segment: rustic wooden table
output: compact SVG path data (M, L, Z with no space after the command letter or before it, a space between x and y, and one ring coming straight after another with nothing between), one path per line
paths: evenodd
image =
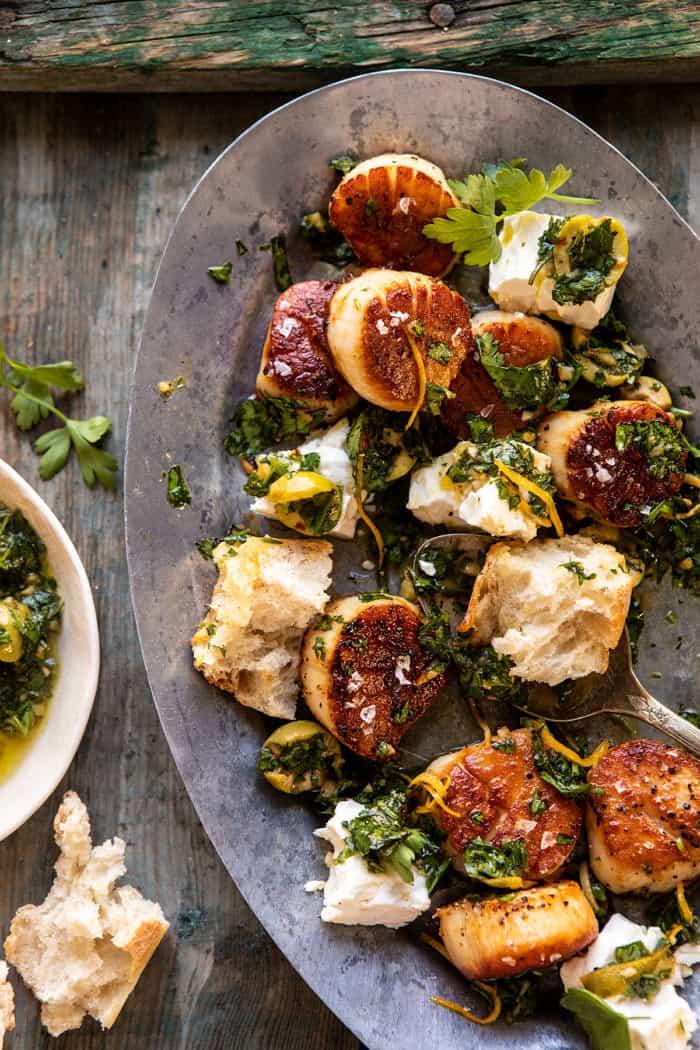
M248 910L206 838L182 786L158 724L141 661L129 599L120 495L86 490L73 464L50 483L38 482L35 454L11 422L7 401L0 402L0 451L47 499L73 536L93 583L102 633L103 665L100 689L88 731L64 784L27 825L0 846L0 929L3 935L17 906L44 898L55 857L50 825L62 791L74 787L88 804L98 840L118 833L127 840L129 876L145 893L159 900L173 925L112 1033L103 1035L92 1022L61 1040L65 1050L106 1047L128 1050L358 1050L358 1044L297 977ZM30 360L73 358L87 379L87 391L78 398L84 413L105 412L115 421L111 448L123 452L132 368L150 288L163 245L186 193L217 153L248 124L283 99L272 95L34 95L0 95L0 333L9 351ZM553 89L547 95L581 117L615 143L653 179L697 229L700 225L700 85ZM41 1030L36 1004L20 985L17 989L17 1032L7 1048L46 1048L53 1043Z

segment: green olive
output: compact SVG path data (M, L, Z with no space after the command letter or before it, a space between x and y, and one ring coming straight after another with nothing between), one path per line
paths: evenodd
M300 720L285 724L273 732L264 743L258 763L258 768L273 787L287 794L299 794L314 790L332 794L342 773L343 759L339 742L320 725L310 720Z
M669 410L672 406L672 398L666 386L658 380L649 376L639 376L634 384L627 384L622 387L620 392L624 399L643 401L648 402L663 410Z
M396 481L408 474L412 469L416 462L415 457L411 456L405 448L400 448L392 463L386 478L387 484Z
M658 974L670 969L673 965L673 957L670 944L666 944L650 954L628 962L611 964L600 968L582 977L582 985L589 991L603 999L616 995L625 995L630 985L641 976L647 974Z
M0 646L0 662L9 663L15 663L21 659L23 650L23 638L20 628L21 623L27 619L29 611L25 605L13 598L9 597L0 602L0 631L2 631Z

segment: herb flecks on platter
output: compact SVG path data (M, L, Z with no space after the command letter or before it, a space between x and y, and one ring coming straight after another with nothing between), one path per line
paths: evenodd
M70 418L57 407L51 391L76 392L84 388L84 380L70 360L36 366L30 366L9 357L0 343L0 385L14 394L11 405L18 428L28 432L52 415L62 423L60 427L46 431L34 443L34 449L39 455L39 473L42 480L48 480L63 469L72 451L76 452L84 482L91 488L96 484L108 489L115 488L118 465L116 457L99 446L111 429L111 420L104 416L95 416L85 420Z
M572 170L558 164L547 177L539 169L524 170L522 159L518 158L513 161L484 166L482 173L467 175L464 180L448 180L451 188L464 207L448 209L446 218L437 218L425 226L423 231L426 236L445 244L451 244L456 252L463 255L463 261L468 265L485 266L499 259L503 250L497 233L503 219L534 207L539 202L546 199L583 204L596 204L595 199L565 195L558 192L573 174Z

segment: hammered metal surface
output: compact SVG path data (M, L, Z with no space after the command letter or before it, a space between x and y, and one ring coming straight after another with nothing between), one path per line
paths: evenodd
M549 103L515 87L468 75L415 70L367 75L324 88L282 107L249 129L211 166L188 199L166 248L155 285L135 371L125 481L129 567L140 638L152 691L174 758L208 834L250 906L304 979L371 1050L453 1050L516 1047L520 1050L575 1050L586 1045L581 1032L555 1009L528 1022L479 1029L429 1003L431 993L465 1001L464 983L441 959L420 946L413 932L325 926L319 922L320 899L303 891L305 880L323 877L323 849L311 836L314 818L302 805L281 798L253 771L266 720L226 699L192 670L188 640L207 605L215 573L193 548L199 537L220 534L248 508L240 496L241 474L221 447L233 404L252 390L260 348L275 293L269 254L257 248L280 230L290 233L292 271L297 279L325 272L311 261L296 233L301 212L325 206L333 180L326 161L348 150L361 157L388 151L415 151L438 163L453 177L479 168L484 161L521 155L545 170L563 160L576 171L572 191L600 197L601 207L622 218L630 236L632 258L619 295L637 337L653 350L660 378L672 387L700 381L698 361L700 242L650 182L617 151L579 121ZM668 588L646 597L648 615L639 675L659 698L675 706L693 700L700 640L691 602ZM434 718L414 730L408 747L427 756L475 737L474 729L453 697L442 699ZM360 567L365 551L337 542L334 581L338 593L372 589L376 580ZM192 490L193 506L177 512L167 505L161 474L171 462L181 463ZM206 268L234 256L231 285L218 286L207 277ZM187 385L166 402L157 395L156 383L183 373ZM477 278L465 282L465 294L473 301L484 299ZM685 985L692 1002L700 1001L700 979ZM237 238L251 249L241 259L234 257ZM663 619L669 607L679 610L678 625ZM682 625L685 643L674 649Z

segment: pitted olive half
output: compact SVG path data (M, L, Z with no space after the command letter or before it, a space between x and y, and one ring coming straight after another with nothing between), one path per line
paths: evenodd
M320 791L329 795L336 788L342 772L343 759L339 742L320 725L310 720L301 720L288 723L275 730L263 744L257 766L271 785L284 793L299 794L310 791Z

